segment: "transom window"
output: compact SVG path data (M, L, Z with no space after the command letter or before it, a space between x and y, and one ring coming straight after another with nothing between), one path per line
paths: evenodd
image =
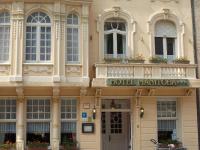
M9 59L9 50L10 34L10 14L7 12L3 12L1 13L0 14L0 62L7 62Z
M26 62L46 62L50 61L51 57L51 24L49 16L46 14L42 12L34 12L36 13L32 13L27 19L26 34L26 45L25 58Z
M166 58L170 61L171 60L175 59L176 51L176 43L177 33L175 24L173 22L164 20L161 20L157 22L155 26L155 55Z
M177 110L177 104L176 100L171 100L167 101L158 101L157 104L157 110L158 128L158 140L160 141L165 140L169 140L173 138L177 139L176 138L176 132Z
M79 63L79 19L77 15L75 14L69 14L67 17L66 22L67 26L66 27L66 41L65 44L66 42L65 50L66 48L65 58L66 58L65 62L68 63Z
M1 99L0 102L0 119L16 119L16 100L12 99Z
M105 58L121 58L125 57L126 53L127 45L127 36L126 21L122 19L116 18L112 18L107 20L106 20L104 24L104 52Z
M27 142L41 142L50 143L50 99L46 98L33 98L32 100L30 97L27 101Z
M50 119L50 100L48 99L29 99L27 102L27 119Z
M62 98L61 101L61 143L63 143L67 141L65 140L72 141L76 142L76 136L77 120L77 100L74 98Z

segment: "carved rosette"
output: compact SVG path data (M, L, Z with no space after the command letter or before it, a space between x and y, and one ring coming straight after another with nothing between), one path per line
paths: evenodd
M23 68L24 71L23 72L24 75L37 76L52 76L53 71L53 67L48 65L25 65Z
M8 65L1 65L0 68L0 76L6 76L10 74L10 66Z

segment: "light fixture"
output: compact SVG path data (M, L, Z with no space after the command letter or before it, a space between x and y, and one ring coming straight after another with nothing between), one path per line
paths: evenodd
M115 104L114 100L112 100L110 106L111 109L115 109L116 108L116 104Z
M93 119L96 119L96 110L95 105L92 111L92 115Z
M140 109L140 118L143 118L144 112L144 108L142 106Z

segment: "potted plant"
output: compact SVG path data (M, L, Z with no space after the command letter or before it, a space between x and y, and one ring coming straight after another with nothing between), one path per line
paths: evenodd
M190 63L190 59L189 61L186 57L178 57L180 58L175 58L177 59L173 60L174 63L179 64L189 64Z
M122 58L104 58L104 61L107 63L119 63L121 60L122 62Z
M69 139L65 136L63 140L63 143L64 149L69 150L78 150L77 143L75 140L71 139Z
M49 144L47 143L37 141L35 142L29 142L28 145L28 150L47 150Z
M177 140L169 140L171 139L168 140L160 141L159 146L159 148L169 148L174 149L179 148L183 148L182 142L181 142Z
M167 63L169 61L167 59L159 56L154 56L150 57L149 61L152 63Z
M0 144L0 150L15 150L16 148L16 144L14 143L6 143L4 144Z
M134 63L144 63L145 59L143 55L141 54L136 55L134 58L130 58L126 59L129 61L127 62Z

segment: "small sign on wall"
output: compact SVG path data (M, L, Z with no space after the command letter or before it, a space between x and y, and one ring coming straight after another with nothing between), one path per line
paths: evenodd
M82 112L82 121L84 122L88 121L88 117L87 112Z
M83 105L83 109L90 109L90 103L84 103Z
M94 133L94 123L82 123L82 133Z

